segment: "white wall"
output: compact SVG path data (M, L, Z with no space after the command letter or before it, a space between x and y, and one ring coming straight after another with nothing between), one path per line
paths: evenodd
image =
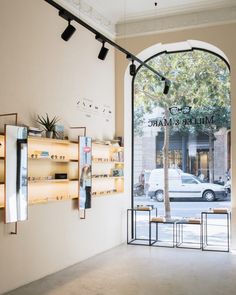
M88 126L88 135L98 138L112 138L115 132L114 115L115 96L114 79L115 70L114 66L114 52L111 47L106 61L97 60L97 56L101 46L95 39L93 35L78 25L76 33L69 42L62 41L60 35L67 25L65 20L59 17L57 11L42 0L0 0L0 7L0 113L18 112L21 123L34 124L33 117L37 114L44 114L48 112L50 116L58 115L65 126ZM30 206L29 221L19 224L19 234L16 236L8 235L13 226L3 225L3 210L0 210L0 293L2 293L61 269L119 244L124 241L125 233L125 221L127 198L122 195L94 198L92 204L92 209L88 210L86 220L79 220L78 213L72 201L66 201ZM91 99L100 105L106 104L110 106L113 112L110 122L106 122L103 117L99 116L88 117L76 107L76 103L79 98Z
M33 124L32 118L36 114L44 114L48 112L50 116L58 115L65 126L87 126L89 135L100 138L104 137L111 138L114 134L114 51L112 47L105 61L98 60L97 56L101 47L101 43L97 42L94 35L74 22L71 23L78 29L69 42L65 42L59 37L67 25L66 21L58 15L58 11L43 0L36 1L24 0L17 1L11 0L0 0L0 52L1 64L0 71L1 85L0 89L1 109L0 113L18 111L20 122ZM113 116L109 123L101 117L96 115L91 119L77 109L77 101L84 98L90 99L99 105L107 104L112 108Z

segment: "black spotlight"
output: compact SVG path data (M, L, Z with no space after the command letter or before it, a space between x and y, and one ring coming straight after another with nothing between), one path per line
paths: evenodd
M136 65L134 64L134 60L132 60L132 64L130 66L130 75L133 76L136 74Z
M68 23L68 26L67 27L61 35L61 37L64 41L68 41L74 33L76 30L76 28L70 24L70 20Z
M164 87L163 94L168 94L169 92L170 87L171 83L169 80L165 79L165 83Z
M103 40L102 44L103 43L102 47L99 53L98 58L101 60L105 60L106 57L109 50L109 49L104 46L105 42Z

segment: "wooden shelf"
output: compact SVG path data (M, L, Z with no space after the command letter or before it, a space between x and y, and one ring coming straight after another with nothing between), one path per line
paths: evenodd
M111 143L107 143L104 141L98 142L100 141L92 141L93 146L94 145L97 145L107 147L112 147L112 144ZM108 141L106 142L111 142L109 141Z
M27 181L31 184L32 183L63 183L71 181L68 179L46 179L44 180L31 180Z
M54 162L67 163L71 161L69 160L58 159L54 159L47 157L42 157L34 158L28 157L29 160L36 160L34 161L39 160L43 160L47 161L46 160Z
M94 195L93 193L92 196L93 197L99 197L113 195L117 195L122 193L124 192L112 192L110 193L99 193Z
M0 160L5 160L5 157L0 157Z
M64 201L76 199L79 197L77 196L72 196L68 195L70 196L57 197L43 198L34 199L29 201L29 203L30 205L43 204L51 202Z
M29 180L28 183L62 183L71 182L78 181L78 179L47 179L43 180L43 179L41 180Z
M124 147L111 145L111 147L112 149L118 151L116 150L123 151L124 149Z
M64 159L66 160L60 159L54 159L47 157L42 157L34 158L28 157L29 160L36 160L34 161L39 160L46 160L54 162L63 163L77 162L78 164L78 160L70 159ZM1 157L0 159L1 161Z
M29 136L28 138L29 142L33 142L46 143L63 144L67 145L71 143L70 142L69 140L65 140L57 139L49 138Z
M112 161L99 161L93 160L92 163L99 164L124 164L124 162Z
M103 177L105 176L100 176L96 177L94 176L91 178L96 179L115 179L124 178L124 176L109 176Z
M72 181L78 181L78 179L74 178L76 179L50 179L34 180L29 180L28 182L29 184L34 183L60 183L60 182L64 183ZM4 182L0 182L0 185L4 185L6 183Z
M29 205L45 204L47 203L61 201L66 201L71 200L78 199L78 196L66 196L62 197L55 197L45 198L41 198L30 200L29 201ZM0 203L0 209L3 209L4 208L4 204L2 203Z

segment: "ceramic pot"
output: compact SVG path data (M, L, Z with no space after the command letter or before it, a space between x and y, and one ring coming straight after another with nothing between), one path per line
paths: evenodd
M53 138L53 131L46 131L46 138Z

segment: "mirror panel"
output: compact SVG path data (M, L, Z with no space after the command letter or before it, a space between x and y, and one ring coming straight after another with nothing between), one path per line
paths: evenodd
M79 199L79 209L86 209L91 208L91 197L92 177L91 169L92 161L92 139L89 137L81 137L83 136L79 137Z
M27 220L28 216L28 154L27 133L27 129L26 127L7 125L5 127L5 223L9 223L14 222Z

